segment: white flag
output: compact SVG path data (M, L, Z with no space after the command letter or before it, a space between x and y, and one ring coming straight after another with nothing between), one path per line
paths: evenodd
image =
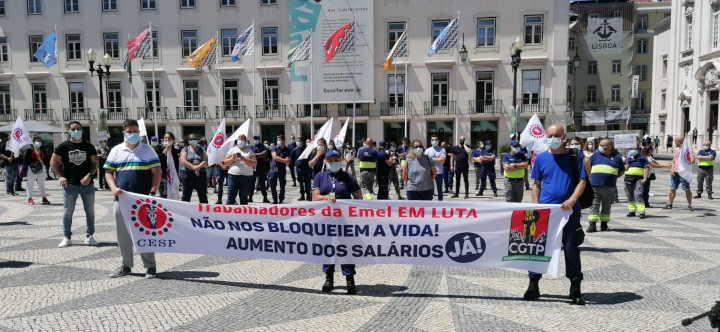
M137 121L138 123L140 134L141 138L143 136L147 137L147 131L145 123L144 117L142 117Z
M331 118L321 127L313 138L310 144L304 149L302 153L298 158L300 160L309 158L308 157L316 146L317 140L322 137L326 139L326 142L329 140L329 136L326 138L326 133L331 133L331 129L333 118Z
M179 178L171 152L167 152L167 170L166 174L167 177L166 182L167 186L166 190L167 194L167 198L173 200L179 200L179 186L180 182Z
M15 158L20 156L20 150L25 147L32 144L32 140L28 131L21 117L18 117L15 123L12 128L10 135L10 149L14 154Z
M343 146L345 139L350 118L348 118L343 126L334 139L336 148L337 147L339 147Z
M682 177L689 183L691 182L692 178L692 170L693 158L694 152L690 148L686 138L683 143L682 147L679 153L679 157L677 161L677 173Z
M520 144L524 145L528 150L533 151L537 154L547 151L549 148L547 141L546 133L543 126L538 117L536 113L530 120L520 136Z
M223 118L211 141L209 143L207 148L208 160L210 167L219 163L224 159L225 155L219 153L220 148L223 146L226 140L226 133L225 131L226 127L226 123L224 118Z
M252 118L248 118L241 126L237 128L233 134L225 140L224 144L219 148L218 153L218 157L224 158L230 150L235 144L235 142L241 135L245 135L246 137L250 137L251 133L250 131L252 127Z

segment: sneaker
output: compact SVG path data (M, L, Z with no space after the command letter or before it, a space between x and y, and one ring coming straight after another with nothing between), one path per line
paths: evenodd
M98 244L98 242L94 239L93 235L88 235L84 241L84 244L92 246L97 246Z
M34 205L35 203L33 199L31 198L28 199L28 204L30 205Z
M67 237L64 237L60 244L59 243L58 248L60 248L67 247L72 245L71 239Z
M688 205L688 210L690 211L694 211L694 207L693 209L692 205Z
M639 217L639 219L645 219L646 215L644 214L640 214Z
M707 198L712 200L713 198L712 194L710 193L709 192L707 196L709 196Z
M16 193L18 191L25 191L25 189L21 187L19 187L15 188Z
M664 206L663 209L672 209L672 204L666 204L665 208Z
M52 204L48 201L46 197L43 197L42 199L42 203L43 205L47 205Z
M693 198L701 198L701 193L697 193L694 197L693 195Z
M148 268L145 275L145 279L153 279L157 277L157 275L156 268Z
M498 196L497 192L495 192L493 193L494 197L498 197Z
M131 268L124 265L123 265L110 275L110 278L116 278L124 276L129 275L131 271Z
M635 211L632 211L627 213L627 217L632 217L636 216L636 215Z

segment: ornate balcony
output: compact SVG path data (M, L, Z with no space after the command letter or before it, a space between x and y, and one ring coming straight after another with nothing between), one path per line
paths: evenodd
M89 108L63 108L63 120L66 121L77 120L81 121L83 120L87 121L92 120L92 110Z
M216 118L237 119L246 119L251 117L248 112L247 107L243 105L243 106L238 105L236 106L216 106Z
M170 119L168 109L168 107L162 106L157 107L137 107L137 117L139 118L141 117L148 120L154 120L165 121Z
M456 101L452 100L440 102L430 101L424 101L424 115L453 115L457 113L457 106Z
M287 109L286 105L256 105L255 113L257 118L273 119L278 120L284 120L287 116Z
M502 100L470 100L469 103L471 114L502 114L504 110Z
M519 99L517 101L518 112L528 114L545 114L549 113L549 98L525 98Z
M24 109L25 113L25 119L40 121L54 121L55 119L54 113L54 109L42 108L38 108L34 109Z
M189 119L204 120L210 118L207 113L207 108L204 106L181 106L176 108L176 119Z
M354 114L356 117L361 116L369 116L369 104L363 103L356 103L356 108L355 106ZM349 117L353 116L353 106L352 102L347 104L340 104L339 116L345 117Z
M412 103L413 102L405 102L404 107L394 102L381 102L381 116L404 116L407 110L409 116L413 116L411 115L416 112Z
M301 118L310 117L311 114L310 109L310 104L303 104L299 105L294 105L297 118ZM327 117L327 104L314 104L313 107L314 109L312 113L312 117Z

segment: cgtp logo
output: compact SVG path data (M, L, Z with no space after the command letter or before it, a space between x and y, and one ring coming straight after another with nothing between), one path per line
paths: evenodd
M172 214L162 207L162 204L157 204L157 200L146 199L145 201L137 200L132 206L132 210L130 211L132 224L138 231L146 235L159 236L167 233L172 226L173 219Z
M213 138L212 145L215 148L219 148L224 144L225 138L225 133L221 131Z
M508 249L508 256L503 257L503 261L517 260L536 261L549 262L551 257L545 256L549 215L550 211L547 209L531 210L513 211L511 218L511 225Z
M479 235L467 232L465 233L460 233L453 236L446 242L445 251L449 258L456 262L463 263L470 263L480 258L485 252L486 244L483 238Z
M687 149L684 154L683 158L685 163L689 165L692 165L692 157L689 149Z
M530 135L535 138L543 138L545 137L545 133L544 130L541 125L537 124L532 124L529 130Z
M22 129L20 128L15 128L12 134L13 138L17 141L19 141L22 137L24 133Z

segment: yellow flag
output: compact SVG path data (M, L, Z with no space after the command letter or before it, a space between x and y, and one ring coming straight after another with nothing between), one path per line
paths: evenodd
M387 57L383 67L384 71L388 71L393 63L394 58L401 57L406 57L408 52L407 51L407 43L406 34L407 30L405 30L398 39L393 46L390 52Z
M194 51L191 55L187 57L187 61L190 66L194 68L199 67L203 65L203 61L208 55L216 41L214 37Z

